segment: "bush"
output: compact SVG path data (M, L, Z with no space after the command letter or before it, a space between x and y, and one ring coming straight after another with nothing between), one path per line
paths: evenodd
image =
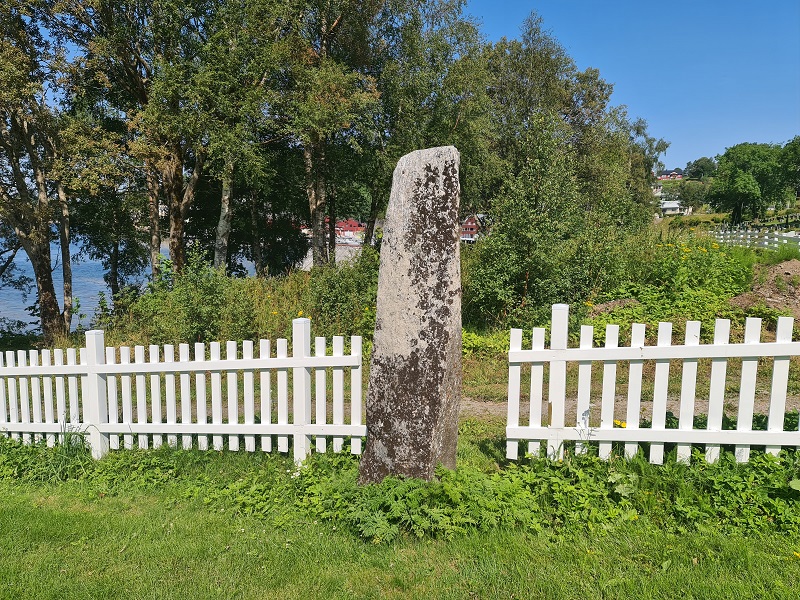
M114 316L105 315L104 322L108 328L109 343L169 344L252 339L291 338L292 318L311 317L313 333L320 336L343 335L360 335L371 338L374 329L378 266L378 254L370 248L365 248L358 259L352 262L314 269L311 273L301 271L274 278L247 277L243 278L231 277L206 265L199 255L191 255L183 272L176 275L166 264L160 277L147 291L131 302L127 312Z

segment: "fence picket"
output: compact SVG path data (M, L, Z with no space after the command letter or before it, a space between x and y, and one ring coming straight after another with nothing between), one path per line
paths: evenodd
M10 422L8 412L8 405L6 397L6 389L7 382L5 377L2 377L2 369L5 365L4 354L0 351L0 430L3 430L3 425Z
M547 456L563 458L564 450L562 442L558 434L565 426L566 376L566 361L557 360L550 363L548 399L549 411L549 421L554 435L548 437ZM552 306L551 349L567 349L569 308L568 304L557 304Z
M206 383L206 373L203 371L197 371L195 377L196 413L196 417L197 423L203 425L207 424L208 418L207 388ZM205 344L197 342L194 346L194 361L201 363L205 361L206 353ZM207 435L198 435L197 439L198 449L203 450L208 450L209 439Z
M260 371L260 417L261 423L272 424L271 372L268 368ZM259 357L263 359L271 357L271 344L270 340L261 339L259 343ZM272 436L268 435L261 435L261 450L267 452L272 452Z
M141 425L148 423L147 412L146 397L147 391L145 385L146 378L144 374L138 373L135 378L137 406L137 423ZM136 364L143 364L145 361L145 350L143 346L135 346L134 351L134 360ZM139 449L148 449L149 437L143 433L138 433L137 436Z
M278 425L284 425L288 424L288 371L285 367L277 370L277 421ZM288 354L288 344L286 339L281 338L276 341L276 354L277 358L286 358ZM288 452L288 437L285 435L278 435L278 451L284 453Z
M603 368L603 375L601 405L601 415L600 430L614 429L614 414L616 390L616 381L617 365L616 361L605 361ZM607 324L606 331L605 348L614 348L618 347L619 335L619 325ZM611 456L612 446L611 442L605 441L601 441L599 445L599 456L603 459L607 459Z
M708 431L718 431L722 429L727 368L727 358L714 358L712 361L709 392L709 403L707 427ZM717 319L715 323L714 340L714 345L728 345L730 336L730 321L726 319ZM718 460L720 451L720 444L706 444L706 462L713 463Z
M243 401L244 423L250 425L255 423L254 373L250 369L243 372ZM253 341L245 340L242 344L242 355L243 359L253 359ZM255 435L244 435L244 445L247 452L255 452Z
M509 369L507 415L507 427L519 427L519 422L520 379L521 373L521 367L519 363L509 362ZM522 350L522 331L518 329L511 329L510 334L510 351ZM509 438L506 443L506 458L514 460L518 459L518 442Z
M111 424L119 424L119 407L118 398L117 377L112 374L107 377L108 418ZM116 364L116 353L114 347L105 347L105 364L112 365ZM119 449L119 434L112 434L109 439L109 445L111 449Z
M191 382L191 375L187 372L181 372L179 379L180 393L180 404L181 424L189 426L192 422ZM182 366L190 362L190 348L188 344L184 343L179 345L179 361ZM182 448L187 450L192 448L192 436L187 434L183 434L181 441Z
M11 424L17 424L19 421L19 402L17 392L17 381L15 377L12 376L7 378L8 402L9 418L8 422ZM17 366L15 356L13 351L6 351L6 366L11 367ZM13 439L19 439L19 434L15 432L11 435Z
M362 369L361 365L362 347L362 338L359 336L351 336L351 356L359 356L358 367L351 369L351 425L361 425L362 411ZM354 435L351 439L351 453L361 455L362 438Z
M20 424L27 425L31 424L29 385L29 378L22 376L17 379L19 390ZM27 367L27 356L25 351L19 350L17 353L17 367ZM25 432L22 436L23 443L30 443L31 439L30 433Z
M660 431L665 429L670 359L655 360L654 390L653 409L651 421L651 428ZM664 347L671 345L672 331L672 322L659 322L657 346ZM663 464L664 446L663 442L653 442L650 447L650 463Z
M174 345L164 345L165 391L165 415L167 424L174 425L177 423L177 404L176 393L175 360ZM173 448L177 448L177 435L170 433L167 437L167 444Z
M155 424L160 424L163 422L162 413L161 376L159 373L151 373L150 380L151 422ZM159 364L160 354L158 345L149 345L149 362L152 364ZM162 445L163 439L161 434L152 434L153 448L157 449Z
M54 423L54 398L53 381L52 377L45 375L42 379L45 423L49 425ZM47 373L47 368L52 365L52 357L50 349L43 349L41 355L41 363L43 368ZM53 433L46 434L47 446L54 447L56 438ZM0 379L0 394L3 394L2 385L2 379ZM0 356L0 366L2 366L2 356ZM0 412L4 412L1 407ZM0 414L0 421L2 417Z
M294 426L293 445L293 456L295 463L299 463L306 459L310 451L311 443L311 438L308 426L311 422L311 368L306 366L297 366L292 369L293 391L293 422ZM310 320L306 318L293 319L292 336L292 357L297 358L306 358L311 356Z
M210 377L211 381L211 419L212 424L222 424L223 420L222 395L222 383L221 372L217 370L213 370ZM221 346L219 342L210 342L210 361L219 361L221 357ZM223 450L223 435L215 435L212 437L213 449L219 451Z
M78 377L73 375L67 377L68 398L70 415L69 422L72 427L77 427L80 422L80 415L78 389ZM78 365L76 348L68 348L66 352L67 360L67 365Z
M78 416L74 422L76 423L75 428L80 429L80 423L85 423L89 422L86 410L87 409L86 404L82 399L88 384L88 373L80 375L80 385L76 394L78 402L77 406ZM88 351L86 347L78 349L79 365L88 365Z
M742 360L740 395L737 422L737 431L752 431L753 414L756 386L758 358L746 358ZM744 344L759 343L761 332L761 318L746 318ZM750 445L738 444L734 447L737 462L748 462L750 453Z
M21 377L17 380L19 383L19 396L20 422L29 426L31 419L30 378L26 377ZM23 367L27 366L28 362L26 354L24 350L17 350L17 367ZM30 433L22 433L22 441L27 444L31 442L31 437Z
M62 374L55 378L56 394L56 408L57 412L56 419L60 424L62 430L66 430L67 416L65 382L65 378ZM64 354L62 349L54 349L54 362L56 366L62 366L64 363Z
M35 375L30 378L31 394L31 418L34 425L42 423L42 408L41 385L41 380L39 376ZM39 367L39 352L36 350L29 350L29 365L32 367ZM35 434L33 439L38 443L42 438L41 434Z
M774 361L767 431L783 431L788 383L790 360L789 356L775 357ZM791 342L794 321L793 317L779 317L776 332L776 342ZM780 451L780 446L769 445L765 448L767 453L777 456Z
M122 417L123 423L133 423L132 377L127 374L123 374L121 377ZM130 348L123 345L120 349L120 364L125 365L130 364ZM133 446L133 434L126 433L123 437L123 444L126 449L131 449Z
M690 358L683 361L679 417L679 430L691 430L694 426L694 410L695 406L698 359ZM685 335L685 346L699 346L701 322L697 321L687 321ZM689 463L691 456L691 444L677 444L677 461Z
M578 364L578 384L576 414L576 426L583 434L588 441L590 432L590 415L591 385L592 365L592 361L580 361ZM579 348L591 348L593 344L594 327L587 325L581 325ZM576 454L582 454L586 452L587 446L579 440L576 444Z
M315 423L319 425L327 423L327 409L326 368L317 368L315 371ZM326 355L326 337L315 337L315 356L320 357ZM319 434L316 438L316 451L322 453L326 452L326 437Z
M333 394L332 398L333 408L333 425L344 425L344 373L342 367L334 367L332 373ZM344 340L342 336L333 336L333 356L340 357L344 355ZM343 437L339 436L334 436L332 443L333 451L338 453L342 450L343 442Z
M239 422L238 399L238 378L236 369L229 369L227 372L227 419L229 424L236 424ZM226 346L226 359L231 361L236 359L238 354L237 343L234 341L227 341ZM229 450L234 451L239 451L239 437L231 434L228 438Z
M81 349L82 363L90 367L86 370L85 383L82 390L82 401L84 417L84 424L88 425L88 434L89 444L93 458L98 459L106 455L109 450L109 437L107 432L108 416L107 378L102 368L105 364L105 345L104 332L99 329L86 332L86 347Z
M627 403L626 423L626 427L630 429L639 429L642 388L643 360L631 360L629 366L629 377ZM631 341L631 347L641 347L645 345L645 324L634 323L632 326ZM638 453L638 444L635 442L626 442L624 451L627 458L631 458Z
M529 404L529 425L536 427L542 426L542 415L544 403L544 362L538 362L531 365ZM546 330L543 328L534 328L532 331L532 339L531 348L534 350L544 349ZM539 456L541 451L541 440L529 440L527 453L535 456Z

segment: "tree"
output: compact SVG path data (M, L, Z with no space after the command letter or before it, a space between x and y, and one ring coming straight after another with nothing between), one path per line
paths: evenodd
M711 195L712 205L718 210L730 212L732 224L739 224L746 218L758 218L763 217L767 206L759 185L754 176L749 172L738 170L721 170L723 175L716 180Z
M202 96L208 135L208 171L220 181L220 208L214 244L214 265L218 268L226 265L235 204L233 196L235 188L252 187L262 180L270 169L266 160L269 154L261 150L263 146L281 141L273 108L283 70L290 60L288 35L297 12L297 3L278 0L226 0L215 12L208 26L208 35L202 49L202 63L197 75L197 89Z
M200 63L200 49L207 33L205 27L216 5L214 0L169 0L114 2L107 0L49 0L49 24L53 33L79 55L78 59L94 76L103 101L123 115L128 128L136 133L128 145L129 153L140 161L139 168L147 181L151 269L157 273L160 256L161 231L159 219L160 200L163 195L168 211L170 257L175 268L180 270L185 262L184 226L208 153L206 142L201 98L194 86Z
M800 136L796 136L784 145L781 151L781 165L786 183L790 187L795 199L800 199Z
M780 146L768 144L743 143L728 148L723 155L718 157L719 169L709 192L709 200L716 210L730 212L733 223L737 224L746 218L758 218L763 217L768 207L784 208L791 200L785 169L781 163L782 150Z
M713 159L706 157L702 157L694 161L687 163L684 172L685 178L688 179L704 180L715 176L718 168L717 164Z
M65 187L53 166L61 155L61 122L59 113L48 103L54 96L55 78L60 71L57 56L40 30L38 15L30 3L13 0L0 8L0 25L4 33L0 41L0 225L13 229L12 248L18 245L27 253L33 269L37 288L37 301L42 333L47 344L69 331L72 312L72 282L70 249L69 212ZM59 235L63 276L63 311L59 306L52 275L50 243L53 238L54 226Z
M328 146L337 135L352 143L354 132L370 127L372 113L377 97L374 78L352 67L369 53L368 33L379 13L379 2L362 2L355 0L308 0L301 8L300 18L295 21L290 35L291 55L285 86L275 107L283 123L283 130L302 151L306 191L312 235L312 253L315 267L328 262L325 223L331 166L328 160Z
M677 198L682 208L690 208L695 211L700 208L706 203L708 190L708 184L695 180L681 180L677 187Z

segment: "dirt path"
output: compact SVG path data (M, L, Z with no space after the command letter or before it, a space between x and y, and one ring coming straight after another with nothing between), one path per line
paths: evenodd
M504 402L482 401L469 398L462 398L460 414L462 418L473 417L492 419L505 419L507 415L508 403ZM615 405L614 418L622 420L627 420L627 398L623 396L618 396ZM769 396L757 397L754 406L754 414L769 414ZM577 411L576 400L568 399L566 405L566 423L575 423ZM642 400L639 418L652 419L652 400ZM704 399L696 399L694 415L708 415L708 401ZM800 410L800 397L796 396L787 397L786 406L786 411ZM679 398L669 398L667 402L667 410L678 416L680 409L680 403ZM591 422L599 421L600 406L598 401L591 405ZM530 403L523 401L520 405L520 415L526 421L530 411ZM729 417L737 414L737 407L726 400L725 405L725 412ZM547 418L545 405L543 418Z

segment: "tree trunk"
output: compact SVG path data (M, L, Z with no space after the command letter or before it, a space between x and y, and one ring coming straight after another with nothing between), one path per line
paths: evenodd
M234 166L232 161L226 161L224 173L222 179L221 206L218 224L216 232L214 262L214 268L225 268L227 260L228 250L228 242L231 229L232 217L232 210L231 205L233 182L233 174Z
M176 272L182 271L186 261L185 241L184 237L185 221L188 215L188 211L195 198L196 188L203 169L205 155L204 151L198 151L191 177L185 186L183 180L183 150L179 147L175 147L170 160L164 170L164 182L169 204L170 236L169 245L170 259Z
M251 217L250 221L252 240L252 255L254 266L256 276L262 276L264 268L260 236L258 224L259 220L256 201L256 197L255 193L251 193L250 198L250 213Z
M119 279L119 247L120 245L118 239L116 239L112 245L111 254L109 258L109 285L111 292L112 304L115 302L120 290Z
M62 265L63 287L63 310L62 314L66 332L70 332L71 325L73 302L73 281L71 263L71 259L70 238L71 240L69 209L67 202L67 196L62 184L59 182L57 188L59 200L60 214L60 238Z
M325 240L326 235L325 228L326 197L324 179L321 172L324 162L324 149L321 143L317 144L309 143L304 146L304 155L306 188L309 205L312 234L312 248L313 266L324 266L328 261L328 255Z
M66 334L63 317L60 310L58 301L55 291L51 268L51 256L49 238L45 236L37 236L36 242L27 236L23 237L18 233L24 248L31 262L37 286L37 295L39 303L40 323L45 345L52 345L60 337Z
M372 188L371 202L369 215L366 224L364 236L364 245L371 245L373 241L378 212L379 210L379 194L376 189Z
M329 217L328 238L328 257L329 261L335 264L336 260L336 203L335 190L334 188L328 196L327 200Z
M151 269L152 278L155 279L159 271L161 238L160 227L159 203L160 187L154 164L146 163L147 173L146 179L148 194L148 208L149 230L150 237L149 242L149 246Z

